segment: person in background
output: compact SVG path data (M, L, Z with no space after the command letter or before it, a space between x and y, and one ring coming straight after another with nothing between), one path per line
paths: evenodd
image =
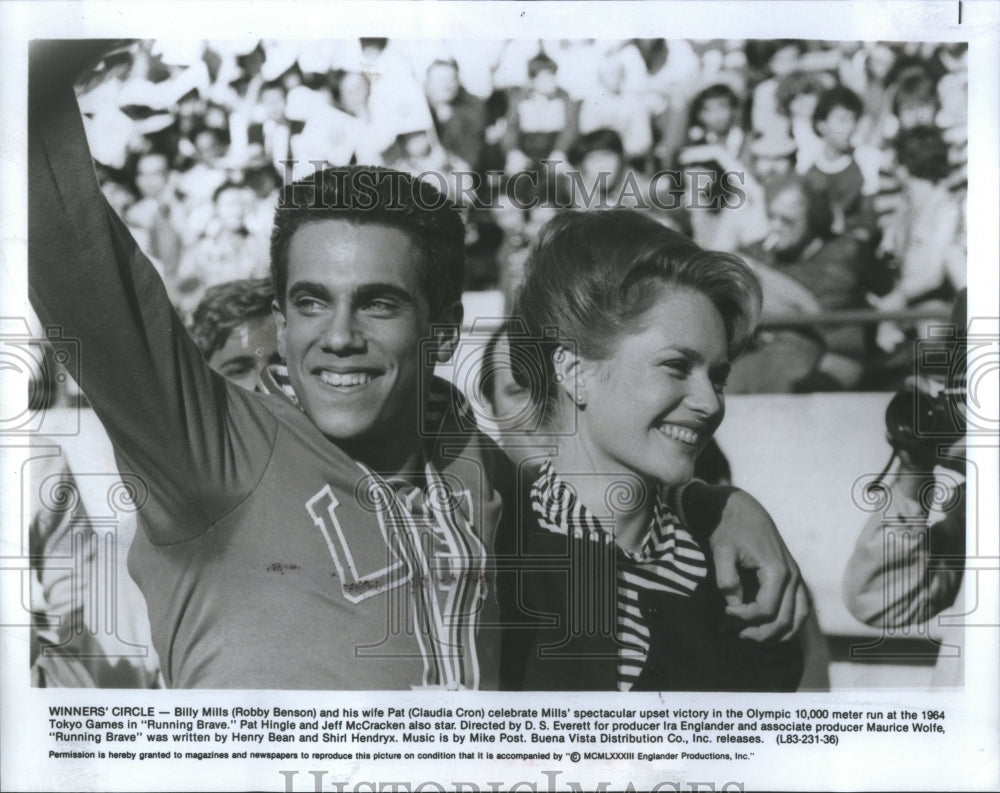
M128 206L122 218L130 227L139 230L148 243L150 254L165 278L169 281L176 272L182 253L182 240L174 221L177 215L169 158L163 152L151 151L138 156L135 166L135 183L140 198Z
M951 315L952 338L926 341L937 348L933 358L914 359L916 377L895 396L886 411L887 438L899 463L884 483L878 483L885 506L866 521L843 574L843 597L849 611L863 623L878 628L909 631L926 625L932 618L953 605L959 597L964 574L966 551L966 502L967 294L964 290L956 297ZM946 658L944 652L939 656L933 682L954 685L962 680L962 658ZM947 362L937 373L928 372L924 365L931 360Z
M768 233L763 241L744 250L746 256L801 284L812 294L818 307L825 311L866 307L866 288L872 267L870 250L852 235L835 235L832 230L833 214L824 196L813 191L801 177L794 175L771 190L767 203ZM835 390L854 387L862 377L866 355L866 343L863 329L857 326L829 326L821 331L826 347L816 375L800 385L800 390Z
M740 123L740 102L734 90L726 84L718 83L707 87L694 97L690 107L687 140L689 145L709 144L722 147L734 159L742 158L746 135Z
M632 166L641 169L647 164L653 145L652 124L647 100L640 92L627 90L625 83L625 66L618 54L612 53L602 59L597 70L597 82L582 99L579 112L579 126L581 135L604 129L614 130L620 138L625 159Z
M795 71L783 78L779 84L776 94L776 99L782 114L787 120L788 130L795 142L797 151L796 169L799 174L806 173L820 155L823 145L813 126L813 115L820 96L827 86L829 81L824 79L825 75Z
M526 170L538 170L545 159L566 161L568 152L578 133L578 106L556 82L557 63L543 53L539 53L528 62L529 85L524 89L514 89L508 98L507 126L504 139L506 155L505 171L509 175Z
M267 239L254 237L246 227L245 218L253 203L253 191L245 185L227 181L217 189L213 197L213 216L201 238L187 250L179 268L176 301L181 311L186 314L192 310L206 287L236 278L262 278L268 273Z
M273 287L270 278L229 281L210 286L194 311L188 330L209 366L232 382L250 391L260 390L260 373L269 365L280 362L277 344L277 333L272 311Z
M435 60L428 67L424 87L427 102L431 112L438 140L445 149L478 171L482 166L482 156L488 119L485 103L465 90L460 81L458 64L453 60Z
M871 296L870 302L883 312L918 307L931 310L946 310L957 291L965 286L967 276L963 218L964 208L961 198L950 190L947 181L951 169L948 159L948 146L939 130L930 126L920 126L900 132L895 142L897 177L902 187L901 200L896 212L888 219L881 249L896 265L897 280L890 292L880 297ZM876 332L879 346L890 353L906 335L893 323L882 323Z
M837 85L820 95L813 114L814 130L822 142L821 152L806 173L806 180L812 190L825 196L833 214L832 231L837 234L851 233L863 242L874 244L876 233L875 217L870 198L878 189L877 171L878 165L877 159L865 158L865 169L860 163L852 141L864 107L860 99L852 90Z

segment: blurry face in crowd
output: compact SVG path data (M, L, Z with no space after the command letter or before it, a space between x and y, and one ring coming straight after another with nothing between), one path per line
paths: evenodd
M753 174L761 184L765 186L775 183L792 172L794 165L791 157L783 157L757 156L753 158Z
M160 195L167 186L169 172L167 159L163 154L152 153L143 156L138 160L135 182L140 194L143 198L154 198Z
M912 129L918 126L933 126L937 113L936 103L931 102L913 102L899 105L897 116L900 128L906 130Z
M451 64L434 64L428 71L425 89L428 100L432 105L452 103L458 95L460 84L457 70Z
M322 220L305 224L292 237L288 252L288 276L284 314L275 308L280 352L287 362L290 379L303 410L331 440L351 444L401 444L417 427L422 340L431 337L429 304L419 277L415 246L402 230L376 225L357 225L341 220ZM436 321L456 319L451 314Z
M883 44L874 44L868 52L866 63L867 70L871 76L878 80L884 80L895 61L895 55L891 48Z
M583 362L577 384L582 390L582 404L577 413L577 428L594 457L595 470L606 473L628 470L650 483L677 485L692 479L696 459L718 427L724 416L723 388L730 368L724 319L707 296L693 290L660 285L656 302L633 322L630 331L621 336L607 361Z
M226 148L220 139L217 133L211 130L202 130L195 137L194 144L199 156L204 162L211 163L223 157L226 152Z
M128 207L135 203L135 199L131 192L124 186L110 180L101 183L101 190L111 207L119 216L123 216Z
M777 50L771 58L769 63L772 74L777 77L781 77L791 73L797 68L799 60L799 52L797 48L793 46L786 46Z
M619 182L622 177L624 162L621 156L617 152L606 150L598 150L587 153L581 160L580 170L587 195L594 191L596 185L600 184L603 176L606 189L614 188Z
M550 69L543 69L532 79L532 86L535 91L545 96L553 96L557 90L556 73Z
M785 189L774 195L768 206L769 232L773 249L780 253L797 247L806 242L809 235L808 220L808 200L799 189Z
M268 120L281 122L284 117L286 103L286 99L284 91L276 87L269 87L261 91L260 98L260 103Z
M727 134L733 123L735 111L729 100L723 97L711 97L704 102L698 114L698 120L705 129L717 135Z
M239 231L243 229L245 220L245 213L247 205L248 189L234 187L220 192L216 198L216 215L225 231Z
M844 107L834 107L830 112L825 120L818 122L816 126L824 142L840 152L848 152L852 149L851 141L859 120L853 112Z
M208 363L211 368L242 388L253 391L258 383L260 372L269 364L278 360L276 327L273 315L263 314L249 319L232 329L229 334L224 345L209 357Z
M426 132L416 132L404 136L404 145L407 156L412 159L418 159L423 158L429 155L431 151L431 142L429 136Z

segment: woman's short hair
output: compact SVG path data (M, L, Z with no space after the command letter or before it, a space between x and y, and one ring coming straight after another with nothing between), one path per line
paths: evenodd
M514 313L523 324L523 334L508 330L511 347L520 346L520 357L533 352L539 359L533 368L544 380L543 385L519 382L541 398L543 422L550 417L556 398L553 354L561 347L572 347L576 353L590 360L605 360L613 354L616 342L657 299L660 286L688 289L704 294L716 306L724 320L730 358L738 356L751 341L761 309L762 291L756 276L737 255L705 250L681 234L632 209L593 212L566 212L556 216L542 229L526 264L526 277L517 297Z

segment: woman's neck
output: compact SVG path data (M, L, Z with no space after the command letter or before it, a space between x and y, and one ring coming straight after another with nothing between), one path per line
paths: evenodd
M553 467L558 476L572 487L579 501L595 516L605 521L612 515L615 541L622 549L637 552L645 539L653 515L656 496L656 484L645 480L633 471L601 454L580 432L559 437L559 452L552 460Z

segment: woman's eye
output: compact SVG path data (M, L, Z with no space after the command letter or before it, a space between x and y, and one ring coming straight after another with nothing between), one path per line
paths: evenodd
M690 365L688 361L680 359L664 361L662 364L670 373L679 376L687 376L690 372Z

